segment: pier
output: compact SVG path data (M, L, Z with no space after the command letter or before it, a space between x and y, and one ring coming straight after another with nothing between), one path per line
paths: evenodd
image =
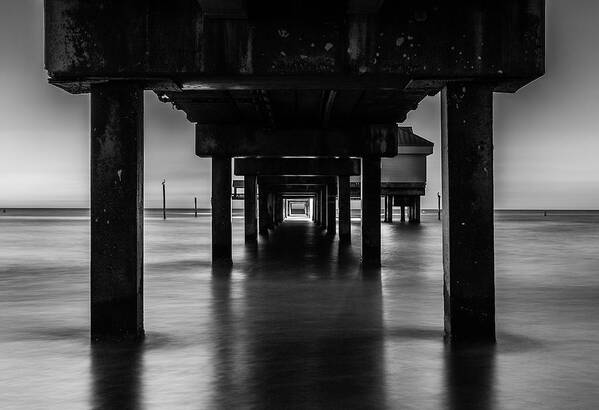
M344 243L350 241L350 197L361 199L361 265L370 269L381 266L381 197L385 198L385 220L391 223L393 206L400 206L411 222L419 222L422 181L386 181L385 168L393 161L422 163L432 146L414 139L402 148L402 142L414 133L399 126L424 98L442 93L443 263L438 275L444 275L445 336L450 342L495 342L493 188L493 93L513 93L544 74L544 0L508 0L500 2L444 1L401 2L373 0L309 2L181 0L160 2L45 0L45 63L50 83L74 94L91 93L91 335L93 340L142 338L143 330L143 185L144 165L143 92L150 89L163 102L183 111L195 127L195 154L212 160L212 255L215 265L234 265L231 253L231 203L234 193L233 174L244 177L245 237L250 244L283 221L290 197L301 198L314 206L309 212L319 226ZM339 203L339 230L336 225L337 199Z

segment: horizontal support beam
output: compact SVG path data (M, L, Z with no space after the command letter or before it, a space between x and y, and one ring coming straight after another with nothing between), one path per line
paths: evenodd
M530 82L544 73L545 27L545 0L505 0L498 2L462 1L457 3L426 0L418 2L386 1L379 7L366 7L359 1L351 8L329 6L333 13L314 13L308 2L299 2L297 7L270 2L262 11L258 2L246 2L250 10L259 7L260 13L245 10L244 2L233 0L124 1L108 0L46 0L44 4L45 18L45 64L51 79L84 83L100 79L132 79L151 76L165 76L177 82L186 76L195 77L221 75L232 86L236 85L235 77L271 76L284 82L288 76L346 74L356 79L363 75L399 75L422 79L456 77L488 80L492 76L500 81L518 78ZM178 82L190 89L204 89L207 83L201 80ZM318 89L338 88L321 80ZM302 13L311 17L308 25Z
M397 142L398 128L396 124L381 124L367 125L345 129L305 129L301 128L272 130L261 128L256 128L249 125L230 125L196 124L196 155L203 157L210 157L216 155L225 155L235 157L254 156L269 157L294 156L339 157L357 157L368 156L393 157L397 155Z
M234 175L240 176L245 175L254 175L293 176L319 176L360 175L360 160L349 158L236 158L234 161Z
M262 186L275 185L298 186L319 186L327 184L335 183L337 178L336 176L258 176L258 184Z

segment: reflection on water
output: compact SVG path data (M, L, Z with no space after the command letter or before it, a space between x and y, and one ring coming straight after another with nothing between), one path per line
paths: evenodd
M494 372L495 346L450 347L446 346L447 351L445 359L445 387L448 393L448 407L453 410L466 409L488 410L496 408L494 388L495 381Z
M104 409L136 409L141 408L141 383L143 344L139 343L123 343L119 344L107 343L91 343L91 372L92 393L91 404L93 408Z
M374 276L359 269L359 221L352 226L353 246L341 246L307 221L286 222L267 240L250 247L244 244L242 219L234 219L234 267L210 267L210 220L181 211L164 222L150 213L146 226L145 302L147 338L139 344L89 344L88 231L85 211L40 213L25 211L0 220L0 402L3 408L203 408L439 408L446 409L593 408L598 399L599 370L594 359L599 353L599 278L596 271L599 215L568 214L546 217L533 214L499 214L496 219L497 311L498 343L495 347L471 346L453 350L443 344L443 327L440 225L433 214L424 216L422 226L382 224L383 266Z

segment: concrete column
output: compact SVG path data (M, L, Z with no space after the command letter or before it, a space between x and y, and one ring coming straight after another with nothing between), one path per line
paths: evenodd
M350 189L350 176L338 176L339 210L339 239L341 243L347 244L351 243L351 212Z
M143 89L140 85L121 82L91 86L91 227L91 340L134 339L143 337L143 170L144 160L143 137Z
M388 198L385 194L384 199L384 210L383 221L386 222L388 221L388 202Z
M259 196L258 200L259 212L259 234L262 236L268 237L268 225L269 227L268 220L268 194L266 189L261 185L259 188Z
M393 196L389 195L385 195L385 205L386 209L385 212L386 218L386 222L391 223L393 222Z
M417 224L420 223L421 215L421 210L420 206L421 200L420 196L416 196L415 198L414 196L414 207L413 222Z
M326 189L322 188L321 187L319 194L320 219L320 225L321 229L326 229L327 221L327 217L326 196Z
M333 182L332 184L327 184L326 188L327 194L327 234L331 236L336 236L336 225L337 221L336 214L336 198L337 188Z
M281 195L277 193L275 200L276 212L275 210L276 223L277 225L283 222L283 199Z
M362 180L361 184L362 218L361 226L362 232L362 265L366 267L380 267L381 257L381 232L380 209L381 185L381 161L379 157L364 157L362 160Z
M326 206L325 207L326 202L325 190L321 189L319 197L320 197L320 203L319 201L321 220L321 227L324 229L326 226L327 220L326 215L327 217Z
M245 243L252 243L257 241L257 200L256 191L257 193L256 176L250 175L246 175L244 178L244 212L245 234Z
M404 223L405 223L406 217L405 212L405 208L403 200L402 199L400 210L401 208L401 222Z
M493 187L493 98L492 87L474 83L451 83L442 91L442 171L443 193L443 248L445 319L445 334L447 339L453 342L468 341L495 342L494 264Z
M212 159L212 262L220 264L232 264L232 233L231 194L231 158L226 156L214 156Z
M279 206L278 208L279 202L279 198L278 194L274 194L272 199L273 203L273 222L275 226L276 227L279 223Z
M274 220L272 212L273 211L272 200L272 194L273 193L269 192L266 195L266 204L267 212L266 225L268 229L274 229L274 225L273 220Z
M270 228L274 230L276 227L276 193L272 192L270 196L269 204L270 220Z

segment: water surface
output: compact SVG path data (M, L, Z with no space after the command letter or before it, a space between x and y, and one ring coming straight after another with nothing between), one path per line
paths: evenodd
M243 220L237 212L234 218L234 267L230 270L213 270L210 261L210 219L204 210L197 219L188 210L173 211L164 222L158 212L148 211L145 229L145 341L139 345L89 344L89 224L86 210L8 210L0 221L0 407L29 409L134 408L259 408L554 409L593 409L599 399L599 248L599 214L589 213L498 213L496 217L496 292L498 344L493 348L448 349L443 342L441 227L434 213L425 214L421 225L382 224L383 266L379 275L363 275L359 268L359 220L352 223L353 246L343 248L305 220L288 221L255 248L243 244Z

